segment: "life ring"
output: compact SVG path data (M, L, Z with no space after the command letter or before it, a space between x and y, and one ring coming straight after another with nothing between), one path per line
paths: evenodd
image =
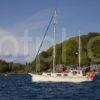
M87 76L89 78L94 78L96 75L93 73L88 73Z

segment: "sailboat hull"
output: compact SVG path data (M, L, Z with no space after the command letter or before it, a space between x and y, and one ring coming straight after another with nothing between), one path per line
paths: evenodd
M30 74L32 77L32 82L71 82L75 83L84 82L89 82L93 81L93 77L92 79L87 78L86 76L80 76L82 77L78 76L80 77L76 76L72 76L74 77L68 76L65 77L64 75L64 77L60 76L55 76L57 77L52 76L38 75L34 74Z

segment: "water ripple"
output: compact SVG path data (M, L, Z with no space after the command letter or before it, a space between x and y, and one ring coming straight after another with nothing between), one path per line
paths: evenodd
M5 76L0 76L0 100L12 100L10 99L15 100L81 100L79 99L84 100L100 100L100 94L99 96L100 90L100 76L98 76L98 78L94 81L96 82L86 83L77 84L67 83L32 83L31 81L31 77L27 75L13 75L15 76L11 76L3 77Z

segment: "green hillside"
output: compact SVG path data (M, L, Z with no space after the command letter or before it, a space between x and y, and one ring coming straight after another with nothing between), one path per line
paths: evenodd
M18 64L11 62L13 63L8 63L2 60L0 60L0 73L27 73L31 71L35 72L36 71L38 72L45 71L51 68L52 70L53 55L52 57L53 53L53 47L51 47L46 51L44 51L39 54L37 58L37 59L32 62L25 65L20 64L16 63ZM81 38L81 66L86 66L91 64L95 64L96 62L96 64L100 63L100 33L88 33L88 35L82 35ZM78 49L79 45L78 41L79 37L77 36L75 37L73 37L67 40L62 43L56 45L56 65L62 65L66 67L74 67L78 66Z
M100 63L100 58L99 60L100 56L100 33L88 33L88 35L82 35L81 38L81 65L84 66L91 64L98 63ZM63 65L71 67L71 65L79 66L78 65L78 45L79 47L78 41L79 37L77 36L75 37L73 37L67 40L62 43L56 45L56 65L60 64L64 64ZM52 68L52 61L53 63L52 59L53 49L51 46L47 51L44 51L39 54L37 58L37 60L36 60L29 64L29 65L32 69L33 70L42 71L46 70L50 68Z
M0 74L10 73L13 74L17 73L15 74L20 73L26 73L26 69L25 71L26 68L25 65L20 64L11 62L9 63L5 61L1 60L0 61Z

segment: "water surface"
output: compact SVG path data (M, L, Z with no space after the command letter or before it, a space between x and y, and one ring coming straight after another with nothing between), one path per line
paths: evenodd
M86 83L75 84L69 83L32 83L31 81L31 77L28 75L13 75L15 76L10 76L4 77L6 76L0 76L0 100L46 100L44 99L51 100L100 100L100 76L98 76L96 80L94 81L96 82Z

